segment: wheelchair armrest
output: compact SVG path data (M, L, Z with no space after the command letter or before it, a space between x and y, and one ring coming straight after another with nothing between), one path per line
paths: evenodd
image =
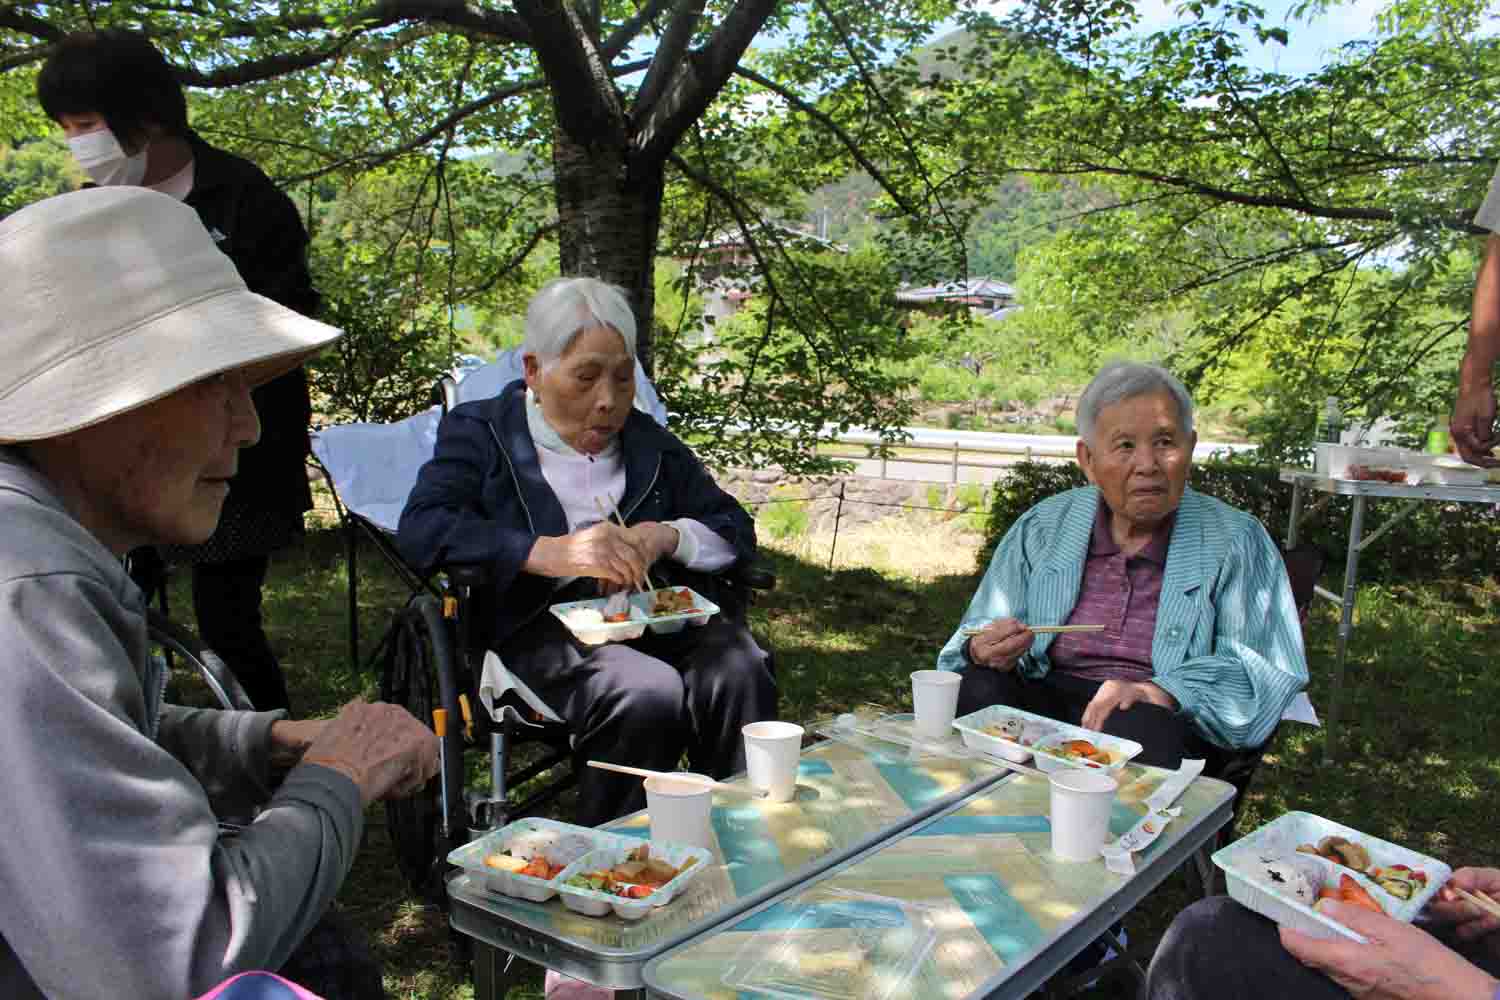
M478 564L454 564L444 566L443 570L454 584L472 589L486 585L491 580L491 573L489 567Z
M767 591L775 588L777 582L776 575L756 562L735 564L726 574L733 582L749 589Z

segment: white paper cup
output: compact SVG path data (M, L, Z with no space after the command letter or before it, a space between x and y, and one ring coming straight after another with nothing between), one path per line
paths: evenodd
M764 721L747 724L743 727L748 779L751 786L768 791L767 799L774 802L788 802L794 795L803 728L794 724L775 721Z
M941 740L951 735L961 681L961 675L954 671L938 670L919 670L911 674L915 720L914 727L917 734L928 739Z
M670 777L650 777L644 781L651 832L651 839L711 849L713 844L711 817L712 790L707 784Z
M1065 861L1089 861L1098 859L1108 834L1108 824L1118 785L1115 779L1102 771L1078 769L1065 769L1049 773L1051 842L1053 856Z

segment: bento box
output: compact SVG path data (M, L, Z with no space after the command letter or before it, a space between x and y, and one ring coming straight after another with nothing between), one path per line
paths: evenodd
M543 902L557 895L557 878L571 863L593 851L607 847L631 846L642 842L637 839L542 818L524 818L451 851L447 858L449 863L483 878L485 887L490 891L538 902Z
M1364 937L1313 908L1319 897L1329 895L1353 903L1366 896L1391 918L1410 923L1449 878L1453 870L1441 861L1310 813L1293 811L1283 815L1213 854L1213 862L1224 871L1230 896L1247 907L1284 926L1321 938L1344 936L1364 943ZM1351 883L1358 887L1358 891L1345 888Z
M994 705L956 719L953 724L969 748L1017 763L1032 759L1039 770L1049 772L1070 768L1100 769L1109 772L1117 771L1142 752L1142 746L1137 742L1096 732L1007 706Z
M565 907L588 916L602 916L612 911L623 920L642 919L652 908L669 904L712 861L712 852L703 848L658 841L634 840L592 851L578 858L557 876L556 886Z
M676 632L688 625L702 625L721 610L719 606L688 587L668 587L628 595L627 620L615 622L604 621L605 609L609 599L604 597L556 604L549 607L549 611L562 622L577 639L587 645L597 645L613 641L627 641L640 638L648 628L654 633L667 634Z

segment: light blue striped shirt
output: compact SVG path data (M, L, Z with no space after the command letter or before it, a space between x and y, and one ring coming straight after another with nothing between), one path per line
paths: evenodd
M1308 676L1299 617L1279 550L1257 518L1189 488L1183 495L1171 537L1152 645L1153 681L1174 697L1206 739L1227 748L1258 747L1269 737L1291 699L1306 686ZM1100 492L1090 485L1050 497L1026 512L1005 534L959 626L938 655L938 669L965 669L962 628L1009 616L1032 625L1064 624L1076 603ZM1040 635L1017 666L1026 677L1041 677L1051 669L1047 651L1054 635Z

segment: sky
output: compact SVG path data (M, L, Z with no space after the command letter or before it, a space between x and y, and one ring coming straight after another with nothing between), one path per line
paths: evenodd
M1333 8L1308 22L1296 21L1289 15L1295 0L1258 0L1266 13L1267 26L1285 26L1290 36L1287 47L1276 43L1262 44L1251 38L1246 40L1247 59L1253 67L1293 75L1309 73L1323 67L1339 46L1354 40L1374 37L1376 16L1385 5L1384 0L1356 0ZM1145 35L1167 27L1175 21L1176 0L1137 0L1136 7L1140 17L1138 30ZM1016 5L1014 0L997 0L988 6L997 14L1002 14Z

